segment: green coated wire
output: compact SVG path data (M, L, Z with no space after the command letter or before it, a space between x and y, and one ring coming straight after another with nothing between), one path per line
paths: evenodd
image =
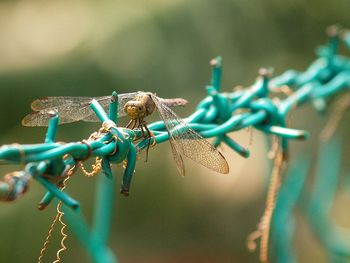
M3 180L0 185L0 198L4 201L14 200L23 194L26 183L31 177L44 186L48 191L40 203L41 208L46 207L55 198L63 202L64 210L72 230L88 251L95 262L118 262L111 251L107 246L113 196L115 190L113 186L115 178L110 169L110 163L126 163L126 167L122 178L121 193L128 196L139 150L146 148L151 139L151 144L165 142L170 139L163 122L152 123L148 126L155 136L151 138L142 138L142 133L117 126L118 116L118 105L117 92L112 93L108 115L97 101L92 101L90 105L105 128L102 136L92 141L85 141L62 144L55 142L59 115L52 112L47 132L45 143L32 145L5 145L0 148L0 158L1 162L26 163L25 169L16 180ZM250 152L232 139L226 134L252 126L269 135L276 135L282 140L281 149L286 157L288 153L288 143L290 139L307 139L309 135L307 131L294 129L287 127L286 119L289 112L295 108L306 103L312 103L316 110L322 111L326 105L325 99L350 88L350 58L338 54L338 47L341 40L349 46L349 33L340 34L340 31L332 31L327 44L318 50L318 57L303 73L292 70L287 71L282 75L271 79L267 70L260 71L256 82L248 89L227 93L221 92L222 58L218 57L211 61L212 71L211 85L207 87L208 96L199 103L195 113L185 119L191 128L206 138L215 138L214 145L219 146L222 142L244 157L249 157ZM66 170L73 167L79 162L88 157L98 157L102 159L102 167L104 176L99 178L95 212L92 227L88 226L82 213L79 209L79 203L68 195L60 190L60 183L64 178ZM288 85L294 93L284 99L280 99L278 104L272 99L274 92L279 90L283 85ZM21 183L23 187L15 187Z

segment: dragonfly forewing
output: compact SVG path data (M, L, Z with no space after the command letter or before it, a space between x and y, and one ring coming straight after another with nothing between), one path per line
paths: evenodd
M61 105L63 106L49 108L34 112L28 115L23 118L22 123L25 126L47 126L50 118L50 114L49 113L53 111L58 113L60 118L59 119L59 124L69 123L74 122L81 120L85 117L94 113L89 107L89 105L84 106L70 105Z
M92 99L92 97L67 97L61 96L63 97L46 97L34 100L31 104L31 106L32 110L37 111L52 109L63 106L66 106L71 105L69 106L83 107L89 104L89 103ZM100 100L100 101L107 100L111 97L109 96L105 96L103 97L96 98Z
M90 107L90 103L92 99L96 99L108 114L109 110L109 104L112 96L94 97L47 97L36 100L32 102L31 107L34 112L28 115L21 121L24 126L47 126L50 118L49 112L53 111L58 112L60 119L59 123L61 124L79 121L98 122L99 120L93 111ZM124 107L125 103L134 97L138 93L127 93L118 95L118 116L120 117L125 116Z

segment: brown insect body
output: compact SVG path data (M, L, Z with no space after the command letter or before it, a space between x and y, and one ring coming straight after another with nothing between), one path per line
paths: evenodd
M125 127L133 129L136 127L140 128L143 136L144 137L151 136L151 132L149 130L146 125L147 124L145 120L144 119L145 117L152 114L156 107L156 106L150 94L146 93L140 93L136 95L134 99L129 101L125 104L124 109L125 112L131 119L127 126ZM147 136L145 135L144 131L148 132L147 133Z
M156 107L156 106L150 95L146 93L142 93L144 94L138 94L134 99L129 101L125 104L124 109L128 116L133 120L143 120L146 116L151 115L154 111Z

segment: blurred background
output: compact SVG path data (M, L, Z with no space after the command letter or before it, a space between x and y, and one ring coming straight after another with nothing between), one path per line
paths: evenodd
M325 30L328 25L338 23L349 27L350 2L346 0L333 1L271 0L262 1L216 0L80 1L76 0L46 1L0 1L0 145L12 143L41 143L46 129L21 127L20 121L30 110L30 101L45 96L96 96L109 95L113 90L122 93L141 90L155 92L161 97L184 97L190 102L186 108L177 110L180 116L186 116L194 111L196 104L207 94L204 88L210 80L209 60L219 54L224 58L223 90L230 91L237 85L249 86L255 81L258 69L263 66L273 66L276 76L288 69L304 70L315 58L314 49L326 41ZM231 170L228 176L214 174L189 161L186 163L187 177L178 176L168 143L152 148L147 164L143 157L137 164L130 197L116 196L110 244L121 262L220 262L258 262L258 253L249 253L246 248L246 238L256 227L264 208L265 193L270 166L267 156L268 147L261 133L242 131L232 136L244 146L251 149L251 157L245 160L229 149L222 149L230 162ZM14 203L0 204L0 262L35 262L55 213L55 206L40 213L36 207L45 191L35 181L26 195ZM293 114L293 127L309 130L313 136L307 142L292 142L292 155L302 151L312 155L317 149L317 135L327 119L316 114L311 107L307 106ZM298 215L296 243L298 262L327 262L326 254L302 215ZM87 216L93 211L95 178L86 178L80 172L69 183L67 192L80 201ZM87 138L100 124L75 123L59 127L58 140L68 142ZM64 253L63 262L90 262L86 252L71 234L67 240L68 251ZM350 226L350 214L342 209L343 205L349 205L349 196L340 191L333 215L342 226ZM46 261L55 256L61 235L57 231L48 251ZM2 175L19 167L2 164L0 171ZM343 124L338 132L344 136L350 129ZM121 168L113 167L120 181Z

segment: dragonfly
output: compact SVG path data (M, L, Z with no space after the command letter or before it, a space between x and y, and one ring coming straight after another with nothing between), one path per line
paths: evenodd
M181 98L176 98L166 99L158 97L155 93L139 91L131 93L118 94L118 117L128 116L132 120L125 126L130 129L140 129L144 137L153 135L147 126L147 122L143 120L157 110L165 125L165 129L168 134L173 156L179 173L183 176L185 175L185 168L183 158L185 156L206 167L217 172L225 174L229 173L229 166L224 156L208 141L195 131L169 107L182 106L188 103L186 100ZM100 121L90 107L90 102L95 98L108 113L111 96L103 96L101 97L47 97L35 100L31 104L31 108L33 112L24 117L22 121L22 125L27 126L48 126L50 116L50 112L54 111L58 112L60 117L59 124L69 123L79 121L96 122Z

